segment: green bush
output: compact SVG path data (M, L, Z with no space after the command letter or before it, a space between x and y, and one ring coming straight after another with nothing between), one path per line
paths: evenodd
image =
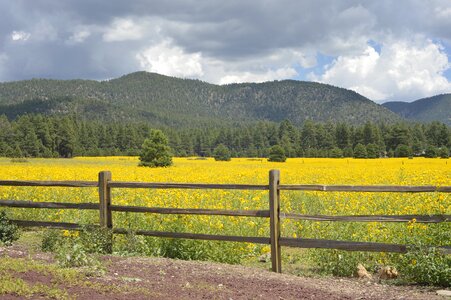
M273 162L285 162L286 160L285 152L283 148L279 145L275 145L271 147L269 151L269 157L268 161Z
M356 145L353 152L354 154L354 158L367 158L367 150L365 146L359 143L359 144Z
M343 151L340 149L336 147L334 147L334 148L330 150L329 157L332 158L342 158L343 156Z
M448 148L444 147L441 147L438 152L438 156L439 154L440 158L445 158L443 159L449 158L449 152Z
M379 158L379 150L377 145L371 143L366 146L367 156L367 158Z
M68 241L65 243L61 244L61 246L57 248L55 252L55 256L59 264L63 267L74 267L91 266L95 264L95 260L86 252L81 244L72 241Z
M19 238L20 234L18 227L9 220L5 211L0 211L0 243L2 243L6 245L11 245L13 241L17 240Z
M112 252L112 241L113 237L112 230L110 229L99 227L90 227L86 226L82 228L78 237L79 242L83 247L84 250L88 253L93 253L106 254Z
M411 281L421 284L449 287L451 284L451 256L441 253L437 248L424 247L411 250L402 257L401 271L405 277Z
M150 133L150 137L144 140L142 147L141 153L139 158L141 162L140 162L139 166L154 167L164 167L172 165L172 157L171 150L168 144L168 139L161 130L152 130Z
M65 231L51 229L44 231L42 239L41 248L44 251L49 251L54 253L56 259L61 266L66 267L93 267L96 272L100 270L101 265L98 259L92 253L98 253L102 254L111 252L111 230L107 229L89 227L85 226L81 231L72 233Z
M408 157L412 155L412 150L409 146L402 144L401 144L397 146L394 153L395 157Z
M64 238L60 230L52 229L48 229L43 232L41 244L41 250L45 252L55 252L60 246L63 242L63 238Z
M213 156L216 161L230 161L231 159L231 155L230 151L225 145L221 144L220 144L214 149L213 154Z
M428 146L425 151L425 157L429 158L433 158L437 157L437 152L438 152L437 148L436 148L432 146Z

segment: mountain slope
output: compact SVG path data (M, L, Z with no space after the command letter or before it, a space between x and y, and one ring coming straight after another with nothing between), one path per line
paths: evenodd
M251 122L259 120L280 121L286 118L296 124L300 124L306 120L321 121L336 121L360 124L370 121L396 122L402 119L387 109L352 91L324 84L289 80L260 83L246 83L219 86L196 80L175 78L147 72L137 72L115 79L101 82L86 80L56 80L38 79L0 84L0 113L6 113L10 118L25 113L39 112L50 114L65 114L72 113L91 119L134 121L148 121L154 124L162 124L171 126L194 125L200 122Z
M451 125L451 94L444 94L426 98L420 99L410 103L402 102L388 102L383 104L383 106L405 118L417 121L427 122L434 121L439 121L449 125Z

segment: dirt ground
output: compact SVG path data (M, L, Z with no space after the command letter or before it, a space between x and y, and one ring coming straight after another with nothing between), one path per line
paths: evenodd
M78 299L233 299L389 299L446 299L436 294L435 289L415 286L395 286L355 279L345 279L325 277L317 278L298 277L292 275L278 274L255 268L205 262L186 261L158 258L103 256L101 260L105 271L100 275L83 276L83 280L76 283L55 280L50 273L35 271L15 272L14 276L23 280L31 286L38 284L46 285L64 291L69 298ZM21 260L29 260L46 265L53 265L53 257L47 253L30 253L25 249L14 247L0 247L0 257L6 257ZM13 293L2 293L0 299L23 299L23 297ZM29 298L34 299L46 299L48 295L36 293Z

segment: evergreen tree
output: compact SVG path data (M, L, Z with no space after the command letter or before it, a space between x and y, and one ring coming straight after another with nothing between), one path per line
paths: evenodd
M433 146L428 146L425 151L425 157L429 158L433 158L437 157L438 152L437 148L436 148Z
M443 159L449 158L449 152L448 148L443 146L439 149L438 154L440 157L441 158L445 158Z
M344 150L344 149L349 147L351 146L350 139L350 133L349 128L346 124L342 123L339 123L336 128L335 135L336 143L339 148ZM349 156L352 157L352 156L353 155Z
M57 130L56 145L58 153L62 157L68 158L72 157L77 143L75 134L74 125L68 117L65 117L60 120L54 120L59 123L56 124Z
M223 144L220 144L214 149L213 156L216 161L230 161L231 159L231 154L229 149Z
M379 158L379 150L376 144L371 143L366 146L367 156L367 158Z
M354 158L367 158L367 152L366 148L363 144L359 143L358 143L354 149Z
M303 126L302 128L301 135L301 146L303 149L305 151L309 149L316 148L317 143L314 123L311 121L306 121Z
M286 158L284 150L280 145L275 145L271 147L269 151L269 157L268 161L273 162L285 162L286 160Z
M342 158L343 156L343 151L337 147L334 147L334 148L330 150L329 157L334 158Z
M401 144L397 146L394 153L395 157L407 157L411 156L412 152L410 147L406 145L402 144Z
M140 166L155 167L164 167L172 165L172 161L171 150L168 144L168 140L161 130L151 130L148 138L144 140L144 141L139 159L140 159Z

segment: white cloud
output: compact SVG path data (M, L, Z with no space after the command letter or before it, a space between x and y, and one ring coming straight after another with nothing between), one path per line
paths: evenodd
M185 53L183 49L177 46L172 45L168 39L156 45L152 46L137 54L136 56L142 68L148 71L162 74L170 76L187 77L199 77L203 75L202 58L201 53Z
M249 72L245 71L237 72L232 72L232 74L223 76L219 81L219 84L224 84L246 82L261 82L291 78L297 74L296 70L292 68L282 68L274 70L268 70L261 72Z
M447 55L441 46L429 40L418 40L412 41L390 41L383 44L380 54L373 48L368 46L360 55L340 56L329 65L325 67L325 71L321 76L311 75L311 79L352 89L375 101L394 100L413 100L439 93L451 92L451 84L443 74L450 66Z
M70 44L75 44L84 42L91 34L91 33L89 30L85 29L81 29L81 30L74 32L69 38L67 42Z
M31 36L31 34L24 31L13 31L11 34L11 39L14 41L27 41Z
M143 37L144 29L141 25L134 22L133 20L124 18L116 18L112 23L110 27L106 29L106 31L103 35L103 40L107 42L115 42L133 40L138 40Z

